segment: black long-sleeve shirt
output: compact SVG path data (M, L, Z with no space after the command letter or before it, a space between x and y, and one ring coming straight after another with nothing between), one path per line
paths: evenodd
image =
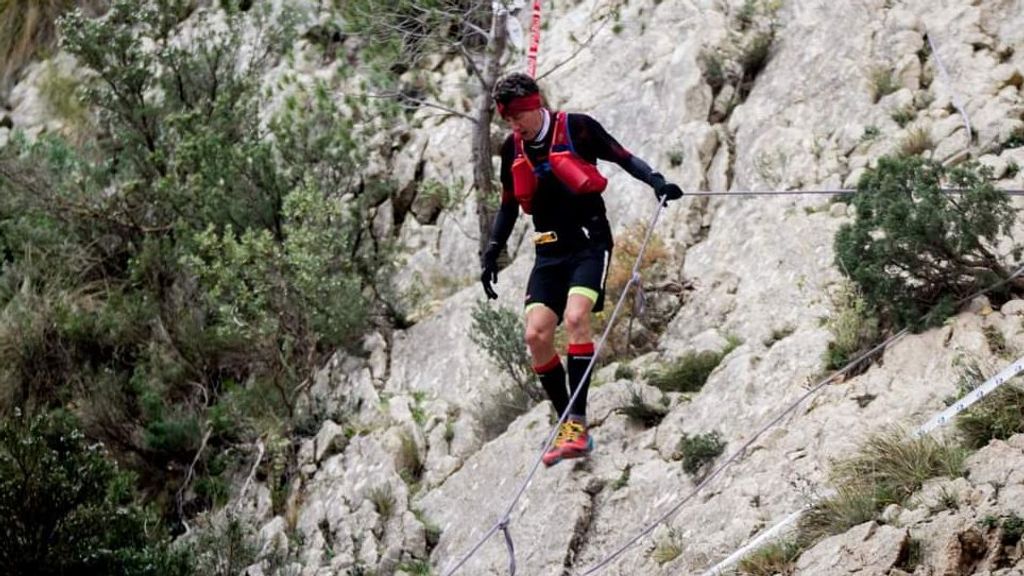
M534 227L537 232L552 231L558 235L560 247L550 246L551 249L577 247L585 243L598 243L611 246L612 240L602 195L597 193L581 194L573 193L549 171L539 178L532 202L532 214ZM596 164L598 160L614 162L636 178L655 188L665 180L642 160L633 155L613 138L595 119L583 114L568 114L569 135L577 155L589 162ZM502 201L492 229L488 251L498 252L503 248L514 226L520 208L515 198L511 167L516 154L514 137L511 133L506 139L501 150L501 163ZM524 150L532 165L538 166L547 161L555 128L556 114L550 113L550 123L544 138L538 141L524 141Z

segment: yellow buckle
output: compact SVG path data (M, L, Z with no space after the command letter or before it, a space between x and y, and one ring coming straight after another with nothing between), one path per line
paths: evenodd
M534 235L533 240L534 244L537 245L547 244L557 242L558 238L556 233L552 231L546 232L541 232Z

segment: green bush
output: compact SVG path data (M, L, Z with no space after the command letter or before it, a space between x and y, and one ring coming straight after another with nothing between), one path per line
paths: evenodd
M29 418L18 414L4 422L0 431L0 515L4 520L0 525L0 572L14 576L41 576L69 574L149 575L158 576L190 573L187 554L170 550L168 536L161 531L156 516L141 505L131 476L119 470L102 447L90 441L76 428L72 419L64 413Z
M489 306L485 301L477 301L472 314L471 340L485 352L494 364L498 367L534 400L541 400L542 396L534 382L534 373L531 360L524 339L524 327L519 315L509 309Z
M875 345L879 335L878 320L871 312L857 287L847 280L831 296L833 314L826 321L826 327L833 336L826 350L825 358L826 369L838 369L843 367L853 359L865 352Z
M717 367L728 352L703 351L703 352L689 352L678 358L665 368L648 375L648 383L666 392L695 392L700 391L713 371Z
M1016 434L1024 433L1024 391L1014 385L1004 385L959 415L956 420L956 428L966 447L976 449L986 446L994 439L1005 440ZM966 388L961 390L962 395L970 390Z
M834 464L830 475L832 482L837 488L836 494L818 501L800 521L800 538L802 542L812 542L824 537L843 532L856 525L876 518L888 504L903 504L929 479L937 477L957 477L962 475L966 451L959 446L927 437L908 439L898 430L890 430L869 438L857 453Z
M717 431L691 436L685 434L679 439L678 450L682 457L684 471L693 476L697 476L725 451L726 443Z
M203 486L180 492L206 502L222 501L222 488L206 482L211 455L297 425L295 409L306 382L334 349L356 345L376 314L389 287L390 243L369 237L367 209L389 197L381 183L360 177L361 141L352 119L371 114L375 129L386 129L388 117L354 96L339 100L328 85L280 85L290 92L281 111L264 109L263 76L293 45L292 11L271 14L265 4L244 12L232 1L221 2L224 11L181 0L114 0L104 19L91 19L75 10L60 20L61 45L89 72L80 91L102 135L80 145L52 137L30 142L19 136L0 152L0 254L0 415L14 406L77 406L86 435L106 442L117 457L132 463L148 493L167 504L186 476L208 429L211 435L194 468ZM190 16L188 43L176 40L181 19Z
M630 400L625 404L615 409L616 412L624 415L631 420L647 428L657 426L662 421L669 411L666 405L668 398L663 396L661 405L646 402L638 389L630 389Z
M952 312L958 301L1009 276L1006 262L992 247L1007 238L1015 218L1007 196L993 187L986 170L973 165L948 168L936 162L913 157L879 159L877 167L865 173L852 200L858 215L853 223L844 225L837 234L834 246L837 263L842 271L859 286L867 305L891 325L918 329L939 324ZM944 185L963 191L954 196L943 192ZM1021 257L1017 249L1013 258Z
M752 552L739 561L737 567L739 574L745 576L773 576L777 574L787 575L793 572L797 560L804 549L794 539L774 541Z
M228 515L224 518L219 518L201 526L196 535L189 545L194 560L193 569L194 576L230 576L242 574L247 567L256 562L259 550L258 536L253 528L235 516Z

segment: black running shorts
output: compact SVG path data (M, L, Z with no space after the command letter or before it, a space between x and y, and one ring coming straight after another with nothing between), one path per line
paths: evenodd
M592 246L567 253L545 254L538 250L528 283L525 299L526 312L536 305L543 305L555 312L561 322L569 294L579 294L590 298L594 303L593 311L598 312L603 309L605 286L612 248L600 246Z

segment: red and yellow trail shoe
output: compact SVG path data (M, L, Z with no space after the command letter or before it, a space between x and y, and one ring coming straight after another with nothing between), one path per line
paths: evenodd
M588 457L594 446L593 439L589 434L585 424L579 421L573 420L568 420L564 425L570 427L569 437L562 446L561 453L561 459L568 459Z
M560 425L558 434L552 447L543 455L542 460L545 465L549 467L565 459L579 458L588 456L593 449L593 440L588 433L584 424L576 420L568 420Z

